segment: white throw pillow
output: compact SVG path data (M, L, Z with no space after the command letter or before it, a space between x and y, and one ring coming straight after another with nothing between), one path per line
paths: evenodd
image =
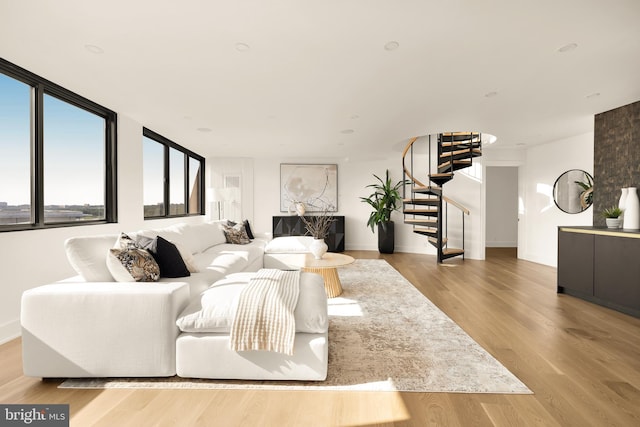
M73 237L66 240L64 245L66 254L69 262L75 271L87 282L112 282L113 278L106 264L106 257L109 248L113 247L114 243L117 239L117 235L100 235L96 236L91 236Z

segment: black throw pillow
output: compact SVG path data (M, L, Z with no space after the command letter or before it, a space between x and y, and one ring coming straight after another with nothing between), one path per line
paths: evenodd
M248 237L252 240L255 238L251 230L248 220L244 220L243 223L246 232Z
M176 246L159 235L156 240L156 250L152 254L158 265L160 270L160 277L174 278L190 276L190 273L185 264Z

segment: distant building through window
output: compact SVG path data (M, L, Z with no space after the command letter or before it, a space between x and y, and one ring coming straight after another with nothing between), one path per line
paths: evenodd
M203 174L205 161L203 157L148 129L143 128L143 165L144 187L144 215L146 219L204 214L204 187Z
M0 59L0 231L8 231L76 224L116 222L116 164L115 160L116 138L116 113L4 60Z

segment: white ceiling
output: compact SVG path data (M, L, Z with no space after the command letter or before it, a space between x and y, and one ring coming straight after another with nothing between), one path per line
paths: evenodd
M396 156L404 141L413 136L437 132L471 130L497 135L496 148L535 144L592 131L594 114L640 100L640 0L439 0L410 1L392 0L224 0L109 0L0 0L0 56L124 115L205 156L363 157L368 158ZM561 54L558 49L574 42L577 48ZM104 53L90 53L86 45L98 46ZM399 48L387 51L384 46L395 40ZM250 49L238 50L239 42Z

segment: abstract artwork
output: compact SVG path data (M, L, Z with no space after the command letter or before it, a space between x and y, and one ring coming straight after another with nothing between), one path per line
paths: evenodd
M296 212L296 205L303 203L305 212L337 212L337 164L280 164L280 190L281 194L280 207L280 212Z

